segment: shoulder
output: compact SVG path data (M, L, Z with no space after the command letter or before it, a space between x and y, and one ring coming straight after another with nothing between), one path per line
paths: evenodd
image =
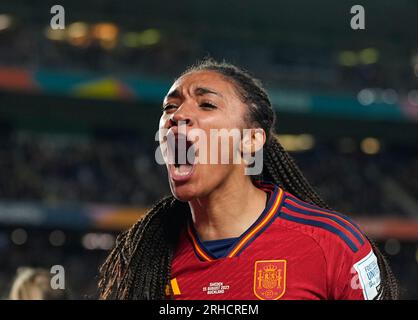
M344 252L347 255L354 255L370 248L370 243L357 224L349 217L339 212L327 209L305 202L288 192L285 192L283 201L278 214L281 224L289 228L302 233L312 238L319 244L326 255L334 253L335 254Z
M313 239L321 249L326 261L326 273L329 292L329 296L338 299L370 299L377 295L377 289L380 282L380 275L378 263L371 243L359 227L351 218L341 213L304 202L286 191L285 196L278 213L280 224L286 228L305 235Z

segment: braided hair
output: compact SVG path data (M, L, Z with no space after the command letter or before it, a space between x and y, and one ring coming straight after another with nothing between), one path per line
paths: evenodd
M164 299L166 287L169 281L173 256L180 234L185 226L190 209L187 203L180 202L172 196L167 196L152 207L147 214L128 230L120 234L117 238L115 246L100 269L99 293L101 299ZM302 200L326 209L331 209L308 182L292 158L284 149L275 136L274 130L275 124L275 114L266 91L258 80L253 78L245 71L233 65L224 62L220 63L209 58L186 70L182 75L197 71L215 71L233 83L239 97L248 107L246 119L247 124L263 128L266 133L266 142L264 146L263 170L261 174L261 178L274 183ZM377 259L381 275L381 284L378 291L377 299L398 299L399 294L397 282L387 261L374 242L369 240Z

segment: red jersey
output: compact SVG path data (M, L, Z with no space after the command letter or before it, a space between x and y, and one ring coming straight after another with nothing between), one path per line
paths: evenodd
M174 299L189 299L200 300L213 299L244 300L260 299L267 300L290 299L373 299L377 294L377 289L380 284L380 276L378 264L369 242L356 225L347 217L337 212L327 210L305 202L276 186L262 182L257 186L269 194L268 204L265 209L249 229L236 239L223 257L216 259L200 240L190 219L187 229L182 234L173 259L170 284L166 291Z

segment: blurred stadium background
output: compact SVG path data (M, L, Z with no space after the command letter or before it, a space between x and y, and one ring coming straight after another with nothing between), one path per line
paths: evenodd
M56 264L65 266L67 285L73 298L95 299L98 267L114 243L115 235L135 222L154 201L169 192L165 169L154 162L155 138L162 98L175 76L190 64L207 55L232 62L244 67L263 80L277 109L279 138L326 200L335 208L354 217L387 255L402 286L402 298L418 299L418 2L414 0L382 1L365 1L366 30L352 31L349 26L351 6L359 3L347 0L337 1L218 1L119 1L113 0L63 1L0 0L0 298L6 298L17 269L24 266L49 268ZM50 9L53 4L63 4L66 14L66 29L53 31L49 27Z

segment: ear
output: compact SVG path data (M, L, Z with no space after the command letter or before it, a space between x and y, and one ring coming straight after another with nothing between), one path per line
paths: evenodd
M241 149L241 153L244 154L249 154L253 155L254 154L258 151L262 149L264 144L266 140L266 135L264 130L260 128L252 128L250 129L244 129L243 140L242 138Z

